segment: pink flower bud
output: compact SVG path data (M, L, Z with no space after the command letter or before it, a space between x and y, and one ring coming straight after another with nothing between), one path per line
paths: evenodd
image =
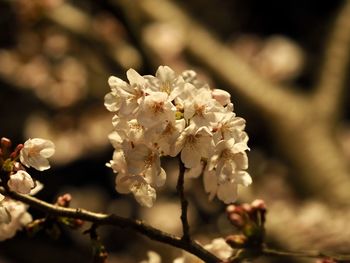
M7 149L11 147L12 143L10 139L3 137L1 139L1 148L5 148Z
M256 209L262 210L266 210L266 205L264 201L265 200L259 199L255 199L257 200L254 200L251 204L252 207Z

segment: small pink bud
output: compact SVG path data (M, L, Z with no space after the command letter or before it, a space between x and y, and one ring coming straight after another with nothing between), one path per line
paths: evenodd
M5 137L2 137L1 140L1 148L5 148L7 149L11 147L12 145L12 144L11 140Z
M68 193L65 194L58 197L56 203L58 206L65 207L69 207L70 203L72 199L72 196Z
M20 152L24 146L22 145L24 144L18 144L15 149L10 155L10 158L13 159L15 159L18 155L19 157Z
M234 213L236 210L236 206L234 205L229 205L228 207L227 205L226 212L229 213Z
M251 204L252 207L256 209L262 210L266 210L266 206L265 202L261 199L258 199L254 200Z
M245 203L241 205L241 206L246 213L250 213L252 210L252 206L249 204Z
M232 224L237 227L239 228L243 226L244 226L244 220L241 215L236 213L233 213L229 215L229 219L231 223Z

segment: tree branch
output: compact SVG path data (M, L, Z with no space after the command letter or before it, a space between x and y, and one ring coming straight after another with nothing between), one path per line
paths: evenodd
M181 160L180 156L178 156L179 164L179 174L176 188L179 196L180 197L181 207L181 219L183 231L183 235L182 239L189 241L190 240L189 225L187 217L187 214L188 202L185 197L184 190L184 181L185 167Z
M109 214L97 213L78 208L67 208L54 205L41 200L34 197L13 192L8 192L1 188L0 189L0 193L22 202L53 216L73 218L91 222L100 225L111 225L123 228L129 228L153 240L173 246L184 250L196 256L205 262L212 263L216 263L221 262L221 260L205 249L195 241L184 240L174 235L164 232L149 225L139 220L135 220L118 216L114 214Z
M314 101L318 109L324 111L328 118L333 118L334 120L335 115L339 114L340 104L344 90L347 77L347 71L349 62L350 54L350 1L346 0L341 8L332 28L332 31L328 39L328 43L325 50L324 59L324 63L321 69L320 76L314 95Z

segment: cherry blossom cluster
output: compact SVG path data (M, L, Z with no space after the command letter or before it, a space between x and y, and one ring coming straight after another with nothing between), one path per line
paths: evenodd
M25 167L32 167L40 171L46 170L50 168L47 158L51 157L54 154L55 150L54 144L50 141L39 138L29 139L23 144L18 144L14 151L11 151L12 144L10 140L6 138L1 138L0 157L0 181L1 185L4 189L22 194L28 194L33 195L42 189L42 185L39 181L34 181L27 171ZM0 194L0 241L6 239L13 237L17 231L32 221L32 217L27 211L28 206L23 203L4 196Z
M115 150L112 159L108 164L116 174L116 190L120 193L132 193L141 205L151 207L156 199L156 188L160 187L165 183L166 173L161 166L160 156L180 156L182 162L187 169L186 175L190 177L197 177L203 173L205 191L209 193L210 200L216 196L227 204L236 200L238 185L248 186L252 181L250 175L245 171L248 167L248 159L246 154L248 137L245 131L245 119L236 116L233 110L233 105L230 101L230 94L223 90L210 88L208 84L200 81L194 71L188 70L178 75L170 68L166 66L160 66L154 76L142 76L132 69L127 70L128 83L112 75L108 81L111 90L105 97L105 107L114 114L112 121L114 129L109 138Z

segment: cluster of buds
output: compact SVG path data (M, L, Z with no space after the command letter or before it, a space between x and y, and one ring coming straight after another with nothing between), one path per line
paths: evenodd
M69 227L73 229L77 229L84 225L84 221L80 219L78 219L65 217L61 217L57 219L60 220L58 221ZM62 207L66 207L66 208L70 207L70 204L72 200L72 196L68 193L61 195L57 198L55 205Z
M49 215L43 218L37 219L26 225L26 230L29 235L33 236L40 231L45 231L51 238L56 239L60 238L61 232L61 226L67 226L72 229L78 229L84 225L84 221L80 219L71 218L67 217L57 217ZM55 204L57 206L68 208L73 197L67 193L57 197Z
M226 238L226 242L233 248L259 248L263 245L265 233L265 229L264 227L266 211L266 206L263 200L257 199L250 204L234 205L229 205L226 210L229 221L240 231L241 234L231 235Z
M111 90L105 97L105 107L114 114L112 121L115 130L108 136L115 149L112 160L108 164L117 175L116 180L116 190L121 193L132 193L137 201L144 206L151 207L156 198L156 188L165 184L166 174L161 165L160 156L179 156L182 162L187 169L187 177L197 177L203 173L204 186L211 200L216 196L226 204L236 201L238 185L248 186L252 181L250 175L245 171L248 167L248 159L246 154L248 137L245 131L245 120L234 114L229 92L218 89L211 89L207 83L203 83L197 79L197 74L192 70L185 71L178 75L170 68L166 66L160 66L154 76L142 76L132 69L127 71L128 83L112 75L108 80Z
M23 144L19 144L13 148L11 140L7 138L1 138L0 143L0 184L4 190L24 194L34 194L40 190L42 186L39 182L33 180L31 176L26 172L26 167L32 167L40 171L42 171L50 168L47 158L51 157L55 152L54 144L50 141L39 138L29 139ZM11 238L19 228L20 229L25 225L32 221L32 219L29 213L27 213L27 206L21 202L15 201L10 198L0 194L0 240Z

